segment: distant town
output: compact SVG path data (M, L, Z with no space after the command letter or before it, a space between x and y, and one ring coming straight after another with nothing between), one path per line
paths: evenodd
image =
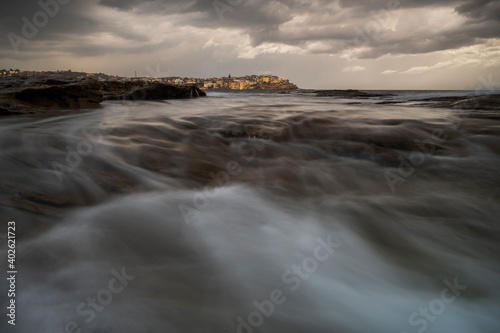
M196 85L203 89L254 90L281 90L299 89L296 85L292 83L285 77L281 77L267 74L261 75L250 75L239 77L232 77L229 73L228 77L212 78L172 77L153 78L151 77L124 77L99 73L95 73L75 72L70 70L64 71L24 71L17 69L4 69L0 71L0 78L8 80L24 78L27 79L33 78L40 79L66 79L70 80L92 78L99 81L118 81L125 82L129 81L158 82L179 86L188 85Z

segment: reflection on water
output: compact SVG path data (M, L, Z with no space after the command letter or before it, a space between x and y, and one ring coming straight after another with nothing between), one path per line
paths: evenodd
M498 121L464 117L451 110L376 105L371 101L348 101L294 95L213 93L209 99L163 102L109 102L100 110L41 119L31 118L2 118L0 137L1 207L3 219L17 220L19 277L17 301L19 332L63 332L67 323L87 332L497 332L500 325L499 268L500 129ZM111 281L124 270L132 277L119 292Z

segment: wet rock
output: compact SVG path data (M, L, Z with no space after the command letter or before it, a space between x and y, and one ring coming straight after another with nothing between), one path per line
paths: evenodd
M500 94L483 94L485 95L465 96L444 96L409 100L414 103L410 106L438 108L449 108L457 110L467 110L467 113L464 113L465 116L469 116L477 118L487 118L498 119L500 116L496 111L500 110ZM396 101L392 101L388 100L376 104L395 104L406 103L408 102Z
M451 107L455 109L469 109L492 110L500 110L500 94L492 94L488 95L477 96L472 98L456 101L452 103Z
M3 115L11 115L15 114L15 113L8 110L4 108L0 108L0 116Z
M123 95L123 99L130 100L155 100L174 99L178 99L198 97L203 97L207 95L196 86L183 86L179 87L160 83L156 83L146 87L137 89L131 93L124 96Z
M195 86L173 86L161 83L148 84L141 81L120 82L116 81L100 82L93 79L86 79L82 81L67 81L52 79L33 82L27 89L25 83L4 87L0 91L0 115L25 114L45 112L49 109L64 109L97 108L103 100L157 100L203 97L207 94Z
M100 85L97 81L89 80L81 84L71 84L60 86L52 86L45 88L30 88L14 93L14 97L18 100L29 103L35 106L49 108L91 108L98 107L100 103L104 100L102 92L100 90Z
M54 79L46 79L48 80L44 81L44 84L52 86L55 85L64 85L72 83L71 81L67 81Z
M364 92L357 90L347 89L349 90L324 90L314 91L316 97L326 97L349 98L357 98L355 99L361 98L384 97L395 96L391 94L370 93Z

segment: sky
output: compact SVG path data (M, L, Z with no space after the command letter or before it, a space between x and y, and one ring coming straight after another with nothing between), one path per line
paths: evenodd
M287 77L301 88L324 89L395 89L488 90L500 88L500 0L201 0L15 0L3 5L0 14L0 68L28 70L68 70L129 76L152 76L212 77L269 74Z

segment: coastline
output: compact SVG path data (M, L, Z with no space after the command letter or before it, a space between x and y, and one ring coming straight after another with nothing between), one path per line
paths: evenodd
M241 94L252 93L264 93L286 95L300 95L321 98L346 99L354 100L348 104L358 104L357 100L374 100L376 105L396 105L404 107L419 107L442 108L484 111L489 112L473 112L474 115L491 118L500 118L495 111L500 110L500 94L487 91L476 92L468 91L423 91L422 96L411 95L405 96L409 91L387 90L364 90L348 89L344 90L336 89L327 90L307 89L300 89L295 86L289 89L280 89L283 85L270 85L265 89L231 89L211 88L202 90L195 85L174 85L157 82L131 81L98 81L92 78L88 79L69 80L64 77L42 78L37 80L25 78L0 80L0 116L35 114L51 114L50 111L65 110L92 109L99 108L103 101L116 100L154 100L185 99L201 97L206 97L205 91L210 92Z

